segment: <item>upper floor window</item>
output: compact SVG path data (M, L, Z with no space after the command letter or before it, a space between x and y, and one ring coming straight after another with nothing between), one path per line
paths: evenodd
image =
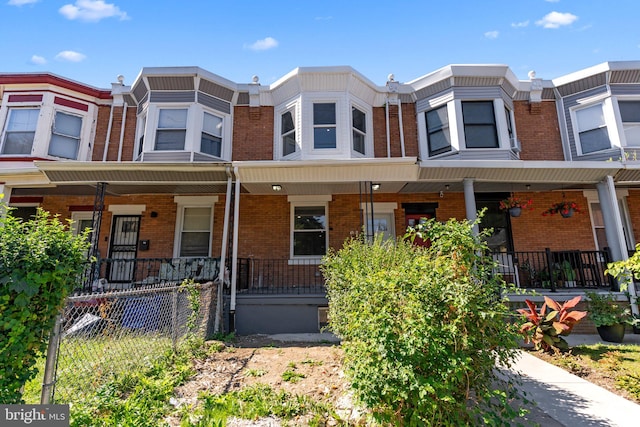
M203 119L203 128L201 140L201 146L200 151L203 153L218 157L221 157L222 145L222 131L223 119L217 116L205 112Z
M466 148L498 148L499 145L493 101L463 101L462 106L465 140L465 144Z
M432 156L446 152L451 150L451 139L449 129L449 122L447 104L438 108L425 113L427 132L427 137L429 152L429 156Z
M640 146L640 101L619 101L618 103L627 146Z
M159 109L158 125L156 132L155 150L184 150L187 126L187 109Z
M296 150L296 135L294 121L292 111L287 111L282 114L281 119L281 127L280 131L281 133L282 155L284 157L295 152Z
M577 134L582 154L586 154L602 150L609 149L611 146L605 119L603 112L602 104L598 104L583 108L575 111L575 115L577 124Z
M336 130L336 103L314 103L313 106L314 142L314 149L333 149L337 147Z
M364 112L355 107L352 107L352 122L353 144L353 150L359 153L364 155L366 150L366 116Z
M80 144L80 140L82 125L82 118L74 115L68 114L58 111L55 115L49 147L48 154L53 156L70 159L77 159Z
M2 149L2 154L31 154L34 140L37 123L40 111L38 108L10 108Z

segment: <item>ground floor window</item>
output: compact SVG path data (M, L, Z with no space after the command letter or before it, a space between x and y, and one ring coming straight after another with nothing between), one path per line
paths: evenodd
M208 257L210 253L211 230L212 222L212 207L182 207L182 219L179 243L179 251L178 253L180 257Z
M322 204L294 204L292 207L292 257L320 257L325 255L327 248L327 212L326 205Z

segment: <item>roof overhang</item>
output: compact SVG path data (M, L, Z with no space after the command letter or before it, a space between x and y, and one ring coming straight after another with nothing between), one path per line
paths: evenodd
M418 166L416 157L402 158L335 160L292 161L264 162L257 161L233 162L235 172L243 186L251 194L275 194L271 186L275 184L282 186L281 194L359 194L361 182L371 181L381 184L381 192L398 193L406 183L415 181L418 177Z

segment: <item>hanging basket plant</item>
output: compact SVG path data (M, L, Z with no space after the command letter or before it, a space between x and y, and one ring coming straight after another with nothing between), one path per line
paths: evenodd
M544 216L551 216L559 214L564 218L572 217L574 213L580 213L582 212L579 206L576 202L563 200L563 201L556 203L552 204L551 207L546 210L541 214Z
M499 208L504 211L508 211L512 217L519 217L523 209L524 210L533 210L531 199L526 200L513 196L512 196L499 202Z

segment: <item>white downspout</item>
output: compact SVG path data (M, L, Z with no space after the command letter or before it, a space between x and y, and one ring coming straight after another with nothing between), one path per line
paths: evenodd
M402 100L398 99L398 105L399 127L400 135L401 151L401 155L404 159L405 155L405 144L404 140L403 123L402 116L401 101Z
M385 110L386 114L386 133L387 153L387 157L389 158L391 157L390 148L390 127L389 129L390 124L389 109L389 104L388 97L387 97Z
M238 168L234 166L234 174L236 179L235 186L234 215L233 246L231 280L231 288L230 311L234 314L236 306L236 294L237 272L237 254L238 250L239 218L239 209L240 193L241 189L240 180L238 177Z
M228 176L226 197L225 202L225 207L223 231L220 263L218 279L217 299L216 308L216 314L214 326L214 332L220 332L220 321L223 315L222 310L223 289L225 284L226 276L226 267L227 247L229 223L229 215L231 199L232 183L232 176L229 166L226 170Z
M125 102L123 105L123 115L121 129L119 142L118 157L117 162L121 162L122 158L123 142L125 129L128 104Z
M110 108L110 113L106 137L105 145L103 153L103 157L102 162L106 162L107 159L108 149L110 143L110 139L112 127L113 118L114 110L114 106L113 101Z

